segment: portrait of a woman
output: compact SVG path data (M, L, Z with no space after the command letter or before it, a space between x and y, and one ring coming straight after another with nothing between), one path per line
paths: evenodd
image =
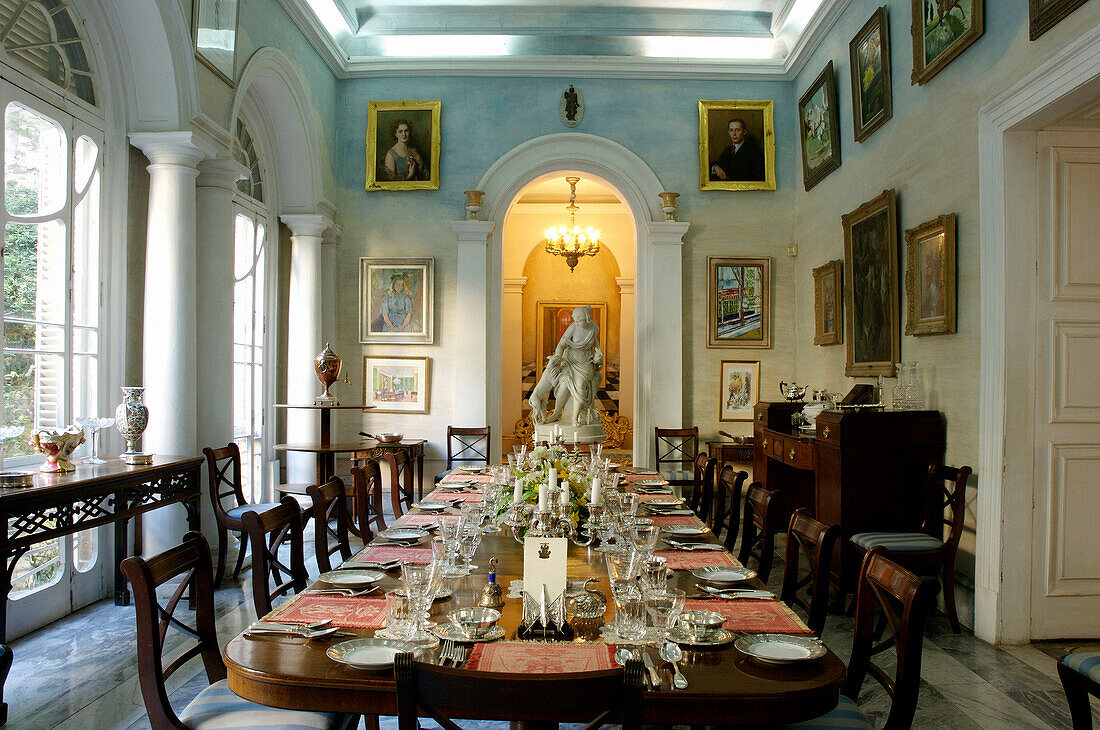
M397 332L406 331L413 317L414 301L407 287L407 281L404 273L396 273L391 276L390 283L380 299L380 313L374 331L381 332Z
M414 129L410 120L406 118L400 118L391 125L391 133L394 143L385 155L382 165L383 169L380 178L388 180L429 180L429 172L423 158L411 141L414 134Z

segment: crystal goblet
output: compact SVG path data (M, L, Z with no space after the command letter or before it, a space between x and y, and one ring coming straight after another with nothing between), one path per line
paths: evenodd
M90 432L88 439L91 443L91 456L82 461L86 464L104 464L106 461L98 457L98 442L96 437L99 430L113 426L115 422L115 418L87 417L78 417L75 422L78 426L84 430L86 434Z

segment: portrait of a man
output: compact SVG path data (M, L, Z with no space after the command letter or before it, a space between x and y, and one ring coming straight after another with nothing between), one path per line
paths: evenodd
M728 181L763 181L765 177L764 157L762 148L749 132L745 120L739 117L733 117L727 126L730 143L715 160L710 169L711 180Z
M749 190L775 190L774 135L771 101L731 101L700 101L700 189Z

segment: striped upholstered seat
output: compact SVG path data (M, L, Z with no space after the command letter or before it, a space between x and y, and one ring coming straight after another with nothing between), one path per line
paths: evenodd
M693 480L695 475L693 470L686 469L662 468L659 474L664 478L673 483L687 481L689 482Z
M872 730L873 726L854 701L841 694L839 704L835 709L824 715L814 719L786 726L803 730L824 730L837 728L855 730Z
M851 542L866 551L881 546L892 552L913 552L935 550L944 546L943 541L923 533L866 532L855 534L850 538Z
M258 503L254 504L245 504L225 511L226 515L232 519L239 520L245 511L254 511L260 513L264 512L279 506L279 503Z
M207 686L180 714L180 720L191 730L214 730L231 727L235 730L260 729L268 730L276 728L288 730L325 730L342 727L346 717L325 713L287 710L269 707L242 699L230 690L225 679Z
M1074 652L1066 655L1062 660L1062 664L1088 678L1094 682L1100 683L1100 651L1090 651L1088 652Z

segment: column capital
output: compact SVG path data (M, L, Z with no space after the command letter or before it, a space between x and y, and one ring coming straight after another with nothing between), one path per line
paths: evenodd
M528 278L524 276L518 277L505 277L503 280L503 289L505 293L512 293L521 294L528 280Z
M198 164L199 176L197 182L198 187L225 189L229 191L236 191L236 182L248 176L248 169L241 163L235 159L226 157L205 159Z
M147 132L131 133L129 137L131 144L140 148L153 165L177 165L195 169L202 160L208 155L193 142L193 132Z
M633 295L635 292L635 280L631 277L615 277L615 281L619 288L621 294L626 294Z
M335 245L342 236L343 228L340 224L333 224L323 233L322 244Z
M461 220L461 221L451 221L452 230L456 238L459 243L466 243L487 245L489 237L493 230L495 224L491 221Z
M322 237L326 230L334 225L332 219L327 216L318 214L282 214L279 219L290 229L293 236L303 236Z
M689 222L655 221L647 221L646 227L651 239L652 245L676 245L678 246L683 244L683 238L690 226Z

